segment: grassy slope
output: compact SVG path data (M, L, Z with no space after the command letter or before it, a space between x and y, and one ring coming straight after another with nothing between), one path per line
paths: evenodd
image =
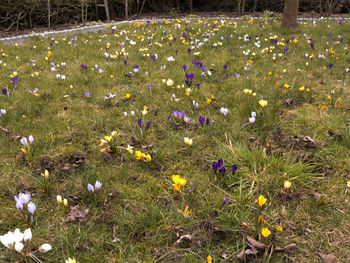
M81 262L140 262L167 261L199 262L210 254L216 263L223 252L231 256L242 249L241 222L254 226L256 218L256 206L253 201L261 194L268 198L268 206L262 211L267 223L283 225L284 231L275 233L269 238L281 246L297 242L298 252L290 257L291 262L313 262L318 260L315 252L333 253L342 261L348 260L349 210L348 194L345 190L348 178L349 154L349 117L347 110L349 105L348 78L344 68L349 65L349 54L346 49L350 40L350 30L345 21L343 25L325 21L301 25L297 34L280 30L279 21L269 22L260 21L218 24L213 29L211 20L208 25L181 22L181 28L165 24L123 27L127 32L121 36L118 28L114 35L110 28L95 34L79 35L74 43L68 44L73 37L58 37L50 49L53 55L46 61L48 46L55 41L35 39L21 47L1 47L7 56L2 58L0 86L9 89L9 96L0 96L0 107L8 111L0 120L0 125L10 131L9 135L1 134L0 141L1 200L0 229L2 234L17 227L23 229L28 227L23 216L16 210L13 195L29 190L38 208L32 228L35 246L47 241L53 245L53 250L42 257L43 262L63 262L69 256L77 258ZM114 130L119 131L118 145L125 147L129 144L149 145L142 151L152 153L152 163L147 163L137 160L123 149L112 160L106 161L100 151L100 139ZM286 135L309 135L319 144L316 149L291 149L274 138L277 127L281 127ZM90 209L86 222L66 223L64 210L55 202L57 193L67 198L70 204ZM33 162L29 165L20 149L19 139L14 140L12 136L27 136L31 134L35 137ZM227 166L237 163L239 169L233 177L228 170L224 178L216 177L211 169L211 162L221 158L227 160ZM196 31L204 39L202 33L213 33L206 45L187 54L188 37L197 38ZM144 120L153 121L147 138L143 140L137 125L144 104L150 109ZM186 73L194 73L194 83L200 82L200 90L194 86L190 96L186 96L185 88L175 88L185 82L182 64L188 65ZM177 233L191 234L202 246L185 245L177 249L172 248ZM189 124L176 125L170 119L172 110L181 110L193 119ZM181 196L172 189L171 174L178 174L188 179ZM40 173L46 169L50 171L51 190L48 195L42 192ZM296 44L288 43L289 51L284 55L284 46L270 43L269 37L276 35L282 44L293 36L300 41ZM117 42L126 42L127 59L119 54L117 59L105 58L104 52L113 53L122 49ZM103 183L102 189L93 197L86 189L87 183L94 183L97 179ZM207 70L214 69L211 77L201 77L201 70L190 63L195 59L202 62ZM330 129L342 134L345 139L341 142L334 142L326 132ZM281 191L285 178L292 182L292 193L286 197ZM312 188L327 195L323 204L318 204L313 197ZM71 159L78 152L84 157L84 164L74 168ZM256 124L244 127L252 110L258 112ZM199 115L211 118L210 126L202 128L197 122ZM18 73L19 81L17 85L10 84L9 67ZM186 219L176 209L184 209L187 204L193 211ZM67 62L65 66L52 73L50 61L56 64ZM0 260L6 261L13 257L2 247ZM307 162L295 161L299 153L310 154ZM139 72L132 78L126 77L136 64L140 66ZM235 200L230 205L220 206L224 196ZM109 101L102 100L108 92L117 93L116 97ZM272 148L284 151L283 157L268 153ZM193 138L194 142L191 148L184 144L183 137ZM297 105L286 107L284 101L294 97ZM167 87L161 80L174 79L174 88ZM258 102L260 98L268 99L268 107L261 108ZM311 49L303 34L312 37L315 48ZM159 56L155 61L141 54L150 52ZM258 93L256 98L243 93L246 88ZM220 106L230 109L227 117L220 114ZM214 104L205 103L212 93L217 98ZM34 96L27 91L38 87L40 96ZM270 261L279 262L284 256L275 254ZM138 43L134 46L128 46L127 35ZM67 75L64 82L56 79L56 73ZM273 52L260 52L266 47L275 46ZM298 91L300 85L310 89L309 93ZM135 116L123 116L123 112L136 111ZM260 48L254 45L256 35L260 37ZM104 72L91 71L96 63ZM324 51L331 47L335 52L333 57ZM339 107L333 107L338 96L342 99ZM182 100L175 102L170 99L173 93ZM192 99L200 103L198 110L192 106ZM31 67L30 59L36 59L36 68ZM344 39L339 45L335 44L339 35ZM80 64L85 64L89 70L81 71ZM177 59L171 63L165 59L171 56ZM313 59L305 58L306 53L315 55ZM89 98L83 95L87 90L93 95ZM243 41L245 34L251 37L250 41ZM318 54L326 55L325 60L317 58ZM287 91L283 87L285 82L291 86ZM177 38L176 42L168 39L171 35ZM132 94L129 100L124 98L126 93ZM38 77L29 76L35 72L40 72ZM186 28L187 39L181 37ZM328 69L329 62L334 64L332 70ZM249 56L241 53L250 49ZM211 46L222 41L216 49ZM223 68L224 64L229 65L225 73ZM321 110L321 105L327 105L327 109ZM144 42L137 36L145 36ZM271 59L274 52L277 60ZM111 48L105 49L109 41ZM146 46L148 51L140 52ZM159 69L166 64L166 70ZM249 59L254 62L247 66Z

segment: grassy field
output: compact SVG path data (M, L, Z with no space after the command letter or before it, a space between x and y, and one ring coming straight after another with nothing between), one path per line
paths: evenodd
M297 32L280 29L280 21L266 20L221 21L217 20L174 21L134 23L118 27L109 26L102 32L45 39L36 38L21 46L1 46L0 110L0 236L9 231L31 229L33 237L20 253L0 245L0 262L64 262L69 258L81 262L236 262L240 259L247 262L322 262L322 254L335 256L340 262L349 262L350 242L349 199L350 132L349 109L350 27L348 21L336 20L301 22ZM52 249L45 254L36 249L43 243L51 243ZM30 201L18 197L19 193L31 194Z

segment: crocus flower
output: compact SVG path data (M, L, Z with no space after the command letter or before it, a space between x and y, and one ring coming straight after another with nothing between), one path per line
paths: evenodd
M4 89L3 87L2 92L3 95L7 95L8 91L5 87Z
M39 251L45 253L51 250L52 248L52 246L50 244L46 243L44 244L43 244L39 247Z
M208 118L206 118L206 124L209 125L210 123L210 119Z
M35 220L34 219L34 214L36 210L36 206L33 202L29 202L28 205L28 211L31 215L31 221Z
M84 91L84 95L87 97L91 97L91 92L87 91L85 93Z
M175 191L179 192L179 193L181 192L181 188L187 184L187 180L184 178L182 178L178 175L172 175L172 181L174 182L173 186Z
M225 175L226 171L226 167L222 166L223 167L219 168L219 172L223 175Z
M17 77L13 77L12 79L11 77L12 82L14 83L18 83L18 78Z
M89 192L94 192L94 187L90 184L89 185L88 183L87 188Z
M259 203L257 204L261 207L266 204L267 200L263 195L260 195L258 199L255 200L255 203Z
M28 141L26 137L22 137L20 140L20 143L25 146L27 147L28 145Z
M203 126L203 125L205 121L205 117L199 116L198 120L201 126Z
M137 121L139 127L141 128L142 122L143 121L139 118Z
M189 55L191 52L191 48L188 48L187 51Z
M237 170L237 166L235 163L232 167L232 174L233 176L236 172Z
M150 121L146 123L146 130L148 130L151 124L151 121Z
M102 183L97 180L95 183L94 188L95 186L95 190L97 190L101 188L102 187Z
M81 66L82 71L83 70L87 70L87 66L83 64Z
M29 143L32 144L34 141L34 139L32 135L31 134L28 138Z
M331 62L329 65L329 69L330 69L334 66L333 65Z
M220 110L221 113L226 116L228 112L228 109L223 107L221 107Z
M227 64L224 64L223 67L226 72L227 66Z
M183 66L183 70L186 71L187 65L184 64Z

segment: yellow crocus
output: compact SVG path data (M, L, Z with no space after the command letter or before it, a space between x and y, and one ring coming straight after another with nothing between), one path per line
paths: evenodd
M255 203L258 203L260 207L261 207L266 204L267 200L263 195L260 195L258 199L255 200Z
M267 238L271 233L269 229L267 228L262 228L261 233L263 237Z
M135 155L137 160L140 160L142 157L142 152L140 151L135 151Z
M180 192L181 192L181 188L187 184L187 180L183 178L182 178L178 175L172 175L172 181L174 182L173 186L175 191Z

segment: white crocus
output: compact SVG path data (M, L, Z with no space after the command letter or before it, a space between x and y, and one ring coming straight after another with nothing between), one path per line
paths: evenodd
M32 238L32 232L30 228L26 229L24 232L24 236L23 238L24 242L30 241Z
M14 245L15 250L19 253L21 253L24 247L24 244L20 242L19 243L15 243L15 247Z
M52 248L52 246L50 244L46 243L44 244L43 244L39 247L39 251L45 253L51 250Z

